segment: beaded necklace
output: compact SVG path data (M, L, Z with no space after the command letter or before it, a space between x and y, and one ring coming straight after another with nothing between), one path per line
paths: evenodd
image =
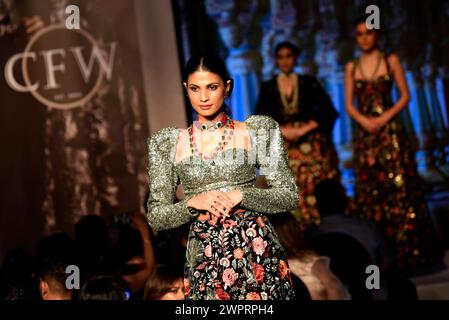
M374 77L377 73L378 69L379 69L382 58L382 54L379 52L377 56L377 59L375 67L373 72L371 78L367 78L365 75L362 67L361 58L358 59L358 64L361 76L366 80L369 80L374 78Z
M292 96L292 100L290 102L288 101L286 96L282 89L282 87L280 79L283 77L290 77L282 73L278 75L277 79L277 83L279 90L282 104L286 113L288 114L292 114L296 112L297 112L298 105L298 99L299 95L298 84L297 85L298 80L297 75L293 72L291 76L293 77L295 84L293 88Z
M202 158L210 160L216 157L219 152L221 152L231 139L234 132L234 121L227 116L225 113L226 119L224 126L224 130L220 140L216 147L214 152L211 156L207 156L200 152L198 148L199 143L196 142L193 133L193 126L188 127L190 147L192 155L196 155Z

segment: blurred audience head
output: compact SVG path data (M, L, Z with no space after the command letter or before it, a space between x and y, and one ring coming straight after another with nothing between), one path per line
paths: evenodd
M270 216L269 219L275 229L279 239L285 250L286 254L288 258L299 257L308 252L304 249L306 248L305 242L301 228L299 224L293 215L289 212L283 212Z
M326 179L328 180L323 180L316 185L315 190L315 195L317 203L317 208L321 216L336 214L344 214L346 209L347 204L347 200L346 193L344 188L340 182L334 179Z
M107 242L108 234L107 227L105 221L102 217L95 215L89 215L84 217L77 222L75 226L75 234L77 242L82 245L99 247L100 246L105 246ZM92 243L91 240L97 240L97 243Z
M102 217L94 215L89 215L82 218L75 226L75 242L80 261L80 266L83 271L83 276L92 274L103 273L105 258L109 249L109 233L105 221Z
M156 260L160 264L164 264L172 266L183 265L184 263L190 225L187 223L177 228L161 231L158 232L154 242L154 247Z
M109 276L96 276L91 278L85 282L80 291L77 297L77 300L128 300L130 296L130 291L127 282L121 278L116 276Z
M24 300L28 298L27 293L23 287L19 285L9 283L3 272L0 269L0 301L19 300Z
M10 300L20 300L32 298L33 276L33 271L32 258L22 250L20 249L8 252L4 258L2 270L0 279L4 298Z
M34 260L36 268L39 268L44 262L46 260L51 257L58 257L71 258L75 256L74 248L74 244L72 238L66 233L56 233L52 235L42 238L39 242L36 251Z
M144 300L184 300L184 286L183 281L182 268L176 269L170 266L164 265L158 265L148 279L146 284L144 296Z
M48 257L42 264L40 268L39 275L39 289L41 296L42 300L71 300L72 296L72 291L67 288L66 284L66 280L69 274L66 273L66 269L69 264L69 262L64 259L56 257Z
M134 272L127 267L127 263L134 257L143 255L142 239L140 233L129 224L118 224L114 223L110 229L110 234L111 248L107 256L106 264L107 264L110 270L109 271L118 273L122 275L132 273Z
M310 247L320 255L329 257L331 262L330 267L332 271L342 282L348 288L353 300L371 300L373 296L373 292L367 288L366 283L367 276L366 271L366 267L373 264L368 252L359 241L349 235L337 232L331 232L318 235L309 241Z

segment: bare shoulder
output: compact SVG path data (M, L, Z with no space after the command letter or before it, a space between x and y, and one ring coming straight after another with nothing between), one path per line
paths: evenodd
M350 82L352 79L354 74L355 62L354 60L351 60L347 62L345 66L345 81L349 80Z
M347 62L345 66L345 71L348 75L348 73L351 74L354 67L354 61L352 60L348 62Z
M392 53L387 56L387 60L391 67L392 66L396 66L400 64L400 59L398 55L394 53Z

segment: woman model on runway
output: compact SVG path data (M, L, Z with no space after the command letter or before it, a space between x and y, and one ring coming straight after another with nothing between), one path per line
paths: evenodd
M177 227L186 223L190 223L185 265L184 280L186 299L263 300L294 299L290 273L284 251L271 224L265 216L298 208L298 190L287 161L282 135L277 122L268 116L251 116L242 122L231 119L226 112L225 100L232 92L232 83L223 60L215 55L207 54L192 57L186 65L184 84L191 104L198 117L186 130L172 127L165 128L153 134L148 140L149 156L150 194L148 201L148 222L155 231ZM256 167L265 175L270 189L261 189L255 186ZM186 197L175 204L175 192L178 177L183 187Z
M436 239L428 213L423 193L423 183L417 173L414 153L398 113L407 106L410 96L403 68L397 54L384 55L377 47L378 33L375 29L368 29L364 18L356 22L356 40L361 52L360 57L346 64L345 78L346 108L348 113L357 123L354 139L354 154L353 158L356 177L355 209L362 217L374 221L385 233L397 258L398 267L403 270L422 264L434 262L439 252ZM400 95L396 102L392 102L391 93L393 82L397 85ZM355 97L357 102L357 109L354 105Z
M332 131L338 115L329 96L315 77L295 73L294 70L299 52L298 48L290 42L282 42L276 46L274 51L276 63L280 73L262 84L255 114L271 116L280 124L281 131L285 141L288 155L289 163L297 182L300 201L299 208L292 213L299 221L303 229L320 222L319 212L316 208L316 200L314 194L315 187L320 181L330 179L339 179L338 158L332 139Z

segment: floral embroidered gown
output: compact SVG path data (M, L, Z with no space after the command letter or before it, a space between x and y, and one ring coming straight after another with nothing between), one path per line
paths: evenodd
M415 155L400 118L397 114L377 133L373 134L369 133L359 126L356 127L354 141L354 155L353 159L356 176L355 185L356 189L355 202L356 213L362 217L375 222L386 235L391 248L397 260L398 267L404 271L420 264L432 263L439 255L438 244L427 209L422 188L423 183L417 173L415 159ZM378 116L393 105L391 97L392 83L388 63L386 62L388 73L372 81L355 79L354 84L354 91L357 99L359 112L367 116ZM354 64L353 75L358 65L357 59Z
M175 162L176 146L179 129L171 127L160 130L151 136L148 142L149 156L150 195L148 201L148 222L155 231L174 228L191 222L187 245L184 280L186 299L223 300L285 300L294 299L290 272L284 251L273 227L265 215L294 210L298 205L298 190L288 164L281 134L278 123L268 116L249 116L245 122L251 141L251 149L226 148L211 160L200 158L194 155ZM196 219L199 212L186 207L187 200L195 195L212 190L228 191L237 188L243 193L243 200L233 210L225 221L214 225L209 222ZM260 169L265 176L270 188L264 189L256 187L256 168ZM185 198L175 204L175 191L178 178L184 187Z
M291 124L297 126L314 119L318 124L318 128L311 131L296 141L284 141L288 152L289 164L294 174L298 186L300 202L299 208L292 212L300 223L303 229L320 222L320 217L316 207L316 200L314 195L315 187L320 181L327 179L340 179L338 167L338 157L332 139L332 131L338 115L329 96L314 76L297 75L297 88L298 96L296 105L288 109L283 102L277 79L277 76L262 84L255 113L272 117L281 125ZM291 102L292 97L286 97L287 101Z

